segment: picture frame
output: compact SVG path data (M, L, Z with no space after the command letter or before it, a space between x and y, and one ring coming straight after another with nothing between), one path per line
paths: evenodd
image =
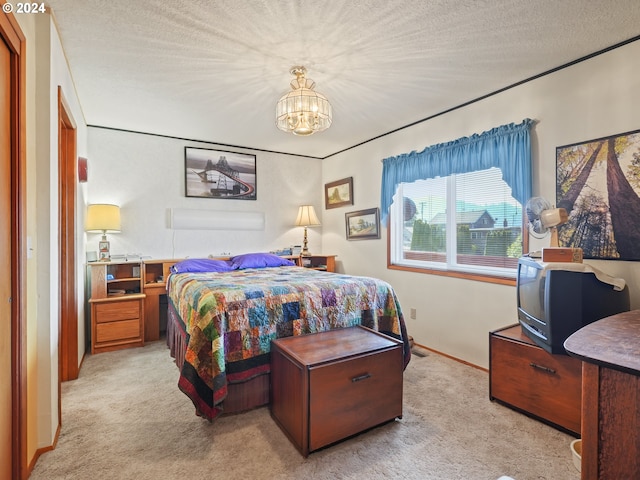
M355 240L376 239L380 239L380 222L379 207L345 213L346 233L347 240Z
M185 185L185 197L191 197L221 199L250 200L257 200L257 186L256 155L227 151L208 149L196 147L185 147L185 167L184 171Z
M628 132L562 146L556 148L556 207L565 209L570 217L566 223L558 226L558 242L561 247L582 248L584 259L598 259L636 261L640 260L640 227L636 226L640 211L640 130Z
M353 177L349 177L325 184L325 209L329 209L336 208L348 205L353 205Z

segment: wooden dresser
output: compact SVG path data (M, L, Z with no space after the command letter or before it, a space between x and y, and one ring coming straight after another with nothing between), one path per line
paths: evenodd
M580 436L581 426L581 361L566 355L553 355L534 344L527 336L523 334L519 325L514 325L490 333L490 398L561 429L576 436Z
M311 452L385 422L402 416L403 359L401 342L364 327L353 327L306 335L282 338L273 341L271 351L271 394L270 405L272 417L305 458Z

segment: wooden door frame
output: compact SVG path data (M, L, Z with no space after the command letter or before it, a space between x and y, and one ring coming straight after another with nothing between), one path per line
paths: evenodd
M9 48L11 55L11 122L12 126L11 137L11 210L11 292L12 297L11 316L11 348L12 430L12 476L15 480L28 478L27 465L27 418L26 349L26 186L25 125L26 59L26 40L14 16L3 12L0 16L0 35Z
M76 125L64 96L62 88L58 85L58 187L59 274L59 375L60 381L64 381L76 379L79 373L78 350L78 325L76 255L76 230L77 166ZM61 390L59 381L58 389L59 395L59 425L61 422Z

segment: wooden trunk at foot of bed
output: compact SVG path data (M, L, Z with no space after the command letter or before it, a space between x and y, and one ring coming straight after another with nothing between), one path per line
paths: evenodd
M223 402L224 414L232 414L239 413L269 404L270 382L270 374L266 373L241 383L233 383L228 385L227 396ZM185 338L179 328L175 328L171 313L171 311L168 316L166 341L171 353L179 370L181 370L183 365L186 347Z

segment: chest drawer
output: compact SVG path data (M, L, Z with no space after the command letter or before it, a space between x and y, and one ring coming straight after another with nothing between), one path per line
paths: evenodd
M402 415L402 358L401 351L395 349L340 361L310 369L309 377L310 399L309 424L310 434L309 442L311 451L362 431L377 424Z
M490 397L496 399L531 415L579 435L581 418L581 362L577 359L564 355L552 355L535 345L493 334L490 338Z

